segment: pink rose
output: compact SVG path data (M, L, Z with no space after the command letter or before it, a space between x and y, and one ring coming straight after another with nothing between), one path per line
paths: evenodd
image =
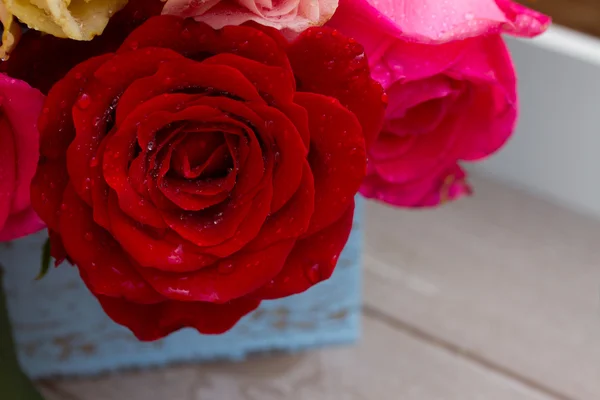
M499 32L509 32L516 35L531 36L541 33L549 24L549 18L507 0L456 0L444 2L437 0L387 0L383 1L343 0L329 24L364 45L373 77L383 85L388 95L389 103L382 132L370 151L368 173L361 189L362 194L397 206L414 207L433 206L471 192L459 162L481 160L500 148L512 134L517 115L516 79L512 61Z
M36 170L39 156L39 136L36 125L45 97L37 90L32 88L25 82L13 79L4 74L0 74L0 105L1 109L0 120L0 241L8 241L40 230L44 225L32 209L30 203L30 184Z
M338 0L234 0L166 0L166 4L163 10L163 14L169 14L184 17L191 17L204 22L216 29L221 28L226 25L239 25L248 21L254 21L266 26L273 27L282 30L289 30L300 32L311 26L322 25L332 17L338 5Z

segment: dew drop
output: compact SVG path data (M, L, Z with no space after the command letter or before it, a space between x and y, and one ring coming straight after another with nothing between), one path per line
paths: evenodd
M383 93L381 97L381 101L386 105L387 105L389 100L388 95L387 93Z
M90 164L89 162L90 167L95 167L99 165L99 162L97 158L96 157L92 157L90 160Z
M84 239L89 242L91 242L94 238L93 233L91 232L86 232L84 235Z
M129 47L133 50L137 50L139 47L139 42L137 41L132 41L129 43Z
M315 284L321 281L321 276L320 265L317 263L312 265L305 270L306 276L311 283Z
M167 258L168 262L171 264L181 264L183 261L182 256L183 250L183 246L180 244Z
M84 110L88 108L89 107L91 103L91 99L89 95L85 93L83 93L79 98L77 102L77 104L79 108Z

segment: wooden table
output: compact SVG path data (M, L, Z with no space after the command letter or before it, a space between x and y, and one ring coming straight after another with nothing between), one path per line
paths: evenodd
M239 364L180 365L161 370L133 371L90 379L43 381L38 384L50 400L411 400L600 400L600 223L498 184L476 179L477 196L435 211L400 212L375 204L367 206L367 247L365 263L365 302L363 315L364 337L356 346L333 348L293 355L258 356Z

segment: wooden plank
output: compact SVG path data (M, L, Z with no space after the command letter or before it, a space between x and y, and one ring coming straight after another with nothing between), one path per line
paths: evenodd
M508 374L521 375L523 379L557 394L558 398L597 400L600 396L600 310L599 306L600 276L600 223L498 184L475 179L477 193L473 198L433 211L397 211L372 203L367 206L366 249L366 305L389 315L405 324L455 346L472 358Z
M53 385L81 400L146 400L150 399L191 400L363 400L369 399L410 400L436 399L453 400L549 400L551 399L503 376L486 370L437 347L428 345L374 318L366 317L364 321L365 336L358 346L328 349L300 354L255 358L240 364L213 364L201 366L182 366L161 370L125 373L101 378L59 382Z

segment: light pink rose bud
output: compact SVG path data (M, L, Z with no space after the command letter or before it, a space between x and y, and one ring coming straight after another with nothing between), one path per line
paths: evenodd
M254 21L260 24L282 30L288 30L299 32L311 26L323 25L332 17L338 5L338 0L167 0L162 13L184 17L191 17L208 24L214 28L221 28L226 25L239 25L249 21Z

